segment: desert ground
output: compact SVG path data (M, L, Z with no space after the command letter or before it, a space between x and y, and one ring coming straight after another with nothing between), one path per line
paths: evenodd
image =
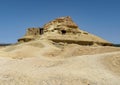
M44 40L37 40L19 44L8 46L0 48L0 85L120 85L120 49L119 47L105 46L83 46L75 44L59 43L55 43L51 41L43 39Z

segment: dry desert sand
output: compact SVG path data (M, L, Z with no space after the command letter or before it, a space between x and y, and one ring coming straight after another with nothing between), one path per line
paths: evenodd
M120 85L120 48L107 46L82 46L75 44L54 43L54 42L48 40L42 39L44 40L37 40L15 45L5 47L0 49L0 85Z

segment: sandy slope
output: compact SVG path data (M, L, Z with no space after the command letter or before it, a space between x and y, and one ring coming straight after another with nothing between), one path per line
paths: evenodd
M72 45L65 45L61 44L57 45L52 44L52 42L45 40L41 40L36 41L23 44L7 47L0 50L0 85L120 85L120 50L119 48L107 47L95 47Z

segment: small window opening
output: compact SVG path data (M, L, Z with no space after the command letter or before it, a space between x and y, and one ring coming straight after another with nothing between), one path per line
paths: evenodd
M66 30L61 30L61 32L63 35L66 34Z
M43 28L40 28L40 34L41 36L44 32L43 33Z

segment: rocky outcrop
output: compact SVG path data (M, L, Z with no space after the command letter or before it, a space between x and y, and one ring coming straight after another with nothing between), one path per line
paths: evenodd
M82 30L75 24L71 18L72 17L66 16L68 17L61 17L56 19L52 21L51 21L43 26L43 28L28 28L27 32L23 38L18 39L19 42L25 42L36 39L36 38L40 38L43 37L49 40L51 40L55 42L60 42L71 43L75 43L83 45L102 45L104 46L111 45L113 44L99 37L94 35Z
M73 21L71 18L72 17L66 16L68 17L61 17L56 19L52 21L51 21L43 26L45 32L57 32L62 34L69 33L75 33L80 32L79 28L78 27Z

